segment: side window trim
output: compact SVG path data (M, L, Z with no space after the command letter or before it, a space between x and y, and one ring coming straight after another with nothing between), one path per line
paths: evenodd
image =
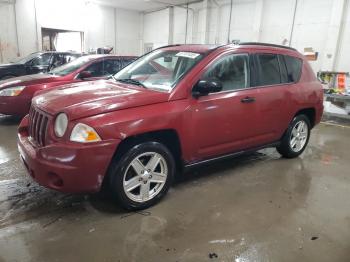
M281 84L284 84L289 83L288 76L288 71L284 57L286 56L279 54L278 57L279 66L280 70L280 74ZM287 79L283 79L282 72L282 67L283 67L286 73L286 75Z
M298 79L295 81L291 81L290 83L288 78L288 84L295 84L299 82L301 78L302 74L303 67L304 65L304 61L300 58L288 55L283 55L283 59L284 59L287 72L287 76L288 74L288 68L287 64L286 59L287 56L300 61L300 69L298 73Z

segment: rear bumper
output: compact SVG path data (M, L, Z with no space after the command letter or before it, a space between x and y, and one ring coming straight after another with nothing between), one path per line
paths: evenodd
M29 111L32 97L28 96L24 96L18 95L20 96L8 97L4 96L0 96L0 114L9 115L25 116Z
M22 159L31 177L41 185L59 191L69 193L90 193L99 191L103 180L115 151L120 141L118 140L110 140L97 143L86 144L68 143L57 143L41 147L36 147L31 141L26 129L28 120L26 116L23 120L20 126L18 136L18 148Z

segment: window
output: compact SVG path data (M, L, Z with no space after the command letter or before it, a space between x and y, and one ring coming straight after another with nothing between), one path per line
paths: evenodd
M65 60L64 55L62 54L55 54L53 58L52 67L53 68L59 67L60 66L66 63Z
M150 89L169 92L183 76L187 74L204 56L200 53L187 51L159 49L146 55L124 68L115 75L115 79L124 82L127 80L134 83L139 82L138 84Z
M118 60L106 59L108 60L104 60L102 64L103 67L102 70L104 74L102 75L112 75L118 72L122 67L119 58Z
M52 57L51 53L45 53L43 54L32 60L32 61L31 65L34 66L48 66L50 63L51 55Z
M68 63L78 58L79 56L80 55L67 54L63 55L65 56L65 63Z
M92 58L89 56L84 56L86 57L81 57L69 63L65 64L50 71L50 74L62 76L64 76L73 72L77 70L86 64L90 62Z
M288 73L288 82L296 82L299 80L301 73L302 64L302 60L301 59L289 56L284 56L285 61Z
M85 69L84 71L87 71L91 73L91 77L99 77L104 76L111 75L113 70L114 64L113 66L113 61L105 60L104 61L100 61L92 64Z
M249 86L248 59L248 55L243 55L231 54L218 61L204 74L202 78L210 78L218 80L222 83L223 87L223 91L239 89L245 88Z
M279 63L277 55L271 54L258 54L257 57L258 66L259 70L259 85L269 85L280 84L281 82Z

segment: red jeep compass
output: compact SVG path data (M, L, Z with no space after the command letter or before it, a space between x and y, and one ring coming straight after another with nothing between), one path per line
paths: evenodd
M277 147L278 153L287 158L297 157L303 152L308 142L311 129L320 121L323 109L323 95L322 88L304 57L294 49L266 44L247 43L238 45L213 46L201 45L177 45L160 48L145 55L117 73L112 79L67 85L35 97L29 115L22 120L19 129L19 150L24 163L32 177L41 185L64 192L98 192L103 182L109 185L119 203L127 209L141 209L153 205L166 194L176 173L180 169L266 147Z

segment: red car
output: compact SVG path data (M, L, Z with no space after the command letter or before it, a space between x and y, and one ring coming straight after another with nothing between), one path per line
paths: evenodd
M182 169L266 147L275 147L286 158L296 157L303 152L309 140L310 130L320 121L323 110L323 91L306 59L294 49L266 44L245 43L238 45L213 46L201 45L177 45L160 48L140 58L116 74L112 79L105 81L94 81L83 84L66 86L35 97L29 116L25 117L19 127L19 150L24 163L32 177L41 185L64 192L98 192L102 184L109 186L122 206L128 209L142 209L154 204L166 194L176 173ZM155 64L167 69L171 74L155 69Z
M106 78L114 74L127 65L136 59L136 57L124 56L100 55L89 55L77 59L69 63L54 69L46 74L40 74L23 76L2 81L0 81L0 114L24 116L24 115L28 114L33 96L39 91L44 90L68 83L76 83L89 80L93 80Z

